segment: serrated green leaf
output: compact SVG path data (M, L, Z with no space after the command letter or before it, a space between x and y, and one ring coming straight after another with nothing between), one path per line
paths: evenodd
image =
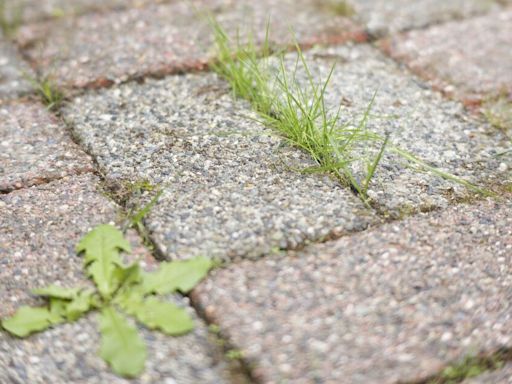
M65 310L66 318L70 321L75 321L92 308L94 307L94 292L91 290L81 290L78 294L73 300L66 305Z
M21 306L13 316L2 321L2 327L10 333L19 337L25 337L32 333L46 329L51 326L51 314L47 308L23 306Z
M66 307L69 302L68 300L52 297L50 297L50 303L49 308L50 316L49 320L53 326L54 325L59 324L65 321L66 313Z
M56 298L70 300L74 298L78 294L79 290L78 288L66 288L55 285L52 285L42 288L32 290L32 293L36 295Z
M154 297L149 297L146 300L134 307L134 314L138 320L150 329L158 329L169 335L181 335L191 331L194 327L193 321L185 309L179 307L171 303L160 301Z
M101 344L100 355L112 368L117 374L128 377L135 377L143 370L146 357L146 347L139 335L136 328L130 325L124 317L111 307L107 307L102 310L100 318Z
M131 251L129 242L125 240L121 231L111 225L99 225L82 238L76 248L78 253L85 252L85 263L89 274L95 282L102 297L107 298L118 288L119 281L115 277L116 266L123 265L119 256L119 251L123 250L127 252Z
M117 282L117 284L121 285L126 286L132 285L138 283L142 280L142 276L140 267L137 262L127 267L123 266L116 266L113 277Z
M193 259L181 261L165 262L160 264L160 268L156 272L144 274L143 282L144 292L149 293L168 294L178 290L184 293L188 292L204 278L213 266L213 262L208 258L204 257L197 257Z

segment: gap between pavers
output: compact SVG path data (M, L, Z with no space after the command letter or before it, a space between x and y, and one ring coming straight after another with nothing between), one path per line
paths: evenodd
M208 11L214 14L233 36L238 31L253 30L257 41L264 39L267 20L271 23L275 43L290 43L293 28L300 44L339 42L350 40L364 40L366 36L362 29L347 18L336 15L306 0L265 1L197 0L192 2L183 1L103 14L91 14L76 18L67 18L22 26L16 36L16 40L36 68L45 75L52 75L60 86L68 88L101 87L131 79L147 76L162 76L167 74L204 68L206 63L213 58L212 46L213 34L206 20L196 13Z
M512 29L512 8L508 7L479 17L461 21L455 21L419 31L412 31L402 35L397 35L380 43L381 47L394 58L405 63L411 69L427 80L436 88L463 101L469 106L480 102L488 97L496 96L504 92L512 93Z
M41 186L28 188L0 196L0 299L2 303L0 317L11 316L19 305L41 303L29 294L31 289L55 283L68 287L87 284L87 280L83 274L83 258L76 255L75 245L85 233L94 226L118 220L119 208L98 190L99 179L91 174L61 179ZM168 337L158 332L140 329L148 347L148 357L144 373L136 380L128 381L115 376L98 355L99 337L94 313L75 323L59 325L53 329L22 339L14 338L0 330L0 383L58 384L77 383L85 384L100 383L221 383L230 382L226 364L222 360L222 352L212 343L205 325L196 315L188 303L188 298L176 298L177 302L188 309L195 320L196 328L192 333L181 337ZM151 268L156 262L143 246L135 233L130 233L129 238L134 246L133 258L140 259L146 268Z
M226 85L213 74L171 76L163 80L149 80L143 85L132 83L112 89L80 96L64 107L62 112L80 142L94 156L107 180L121 185L128 180L146 180L164 190L158 202L144 220L155 243L165 258L188 258L199 254L226 259L253 258L288 248L297 248L309 242L360 230L380 221L358 198L325 175L302 175L300 169L313 165L308 156L293 148L255 121L257 117L243 101L234 100Z
M67 176L93 172L94 168L91 159L71 140L65 126L40 103L33 101L13 101L0 104L0 118L2 122L0 126L0 194L15 190L45 183L49 181Z
M421 28L434 24L440 23L455 19L461 19L488 12L494 9L499 9L500 0L422 0L418 1L400 0L348 0L348 3L352 5L355 12L354 17L364 23L371 34L376 35L394 34L400 31Z
M481 202L475 205L460 205L438 212L423 214L324 244L311 246L299 252L290 252L287 257L273 257L254 262L244 261L213 272L193 293L192 297L197 307L202 309L210 321L219 325L248 362L253 364L253 372L262 383L292 382L297 384L315 382L345 384L394 384L400 382L417 382L437 374L447 365L467 355L493 351L512 346L512 214L512 199L509 195L507 200Z
M497 187L507 182L511 175L512 153L499 157L500 153L506 151L510 145L503 134L469 115L460 104L445 99L370 45L361 44L352 46L348 45L315 49L304 53L315 81L321 82L326 79L333 65L335 69L325 93L325 104L335 113L341 103L340 125L349 122L356 126L376 94L367 126L370 131L381 135L390 134L390 143L407 151L431 165L453 175L464 178L483 187ZM474 193L462 186L414 167L402 158L388 150L381 161L368 193L370 197L384 213L396 217L415 212L447 207L452 202L471 197ZM296 64L296 53L290 53L285 58L286 66L292 74ZM306 87L309 81L305 71L299 67L296 80ZM354 169L359 169L360 179L366 170L356 163ZM365 154L365 147L360 147L359 152Z
M462 384L512 384L512 363L506 363L503 368L492 372L486 372L474 378L469 379L465 380Z

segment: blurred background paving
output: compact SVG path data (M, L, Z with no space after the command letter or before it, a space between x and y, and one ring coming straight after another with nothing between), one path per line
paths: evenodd
M133 382L116 377L97 355L98 335L94 316L20 340L0 331L0 383L154 383L177 384L216 383L362 383L397 384L446 383L511 384L512 314L512 1L508 0L261 0L37 0L1 0L0 15L0 317L11 316L20 305L39 303L29 290L54 282L65 286L88 284L81 270L82 260L74 252L75 243L94 225L111 222L120 225L128 210L149 202L152 187L163 193L144 221L145 232L128 231L135 255L148 270L162 259L183 259L203 254L226 262L189 295L169 298L192 313L197 328L186 336L173 338L142 329L149 353L145 372ZM394 141L432 165L497 192L497 197L479 197L457 184L416 169L386 152L368 192L372 203L366 206L354 193L326 175L299 172L315 162L262 124L248 102L234 98L228 84L207 68L216 56L206 14L214 15L231 37L252 33L258 43L263 41L267 22L273 47L289 48L283 65L293 71L297 58L291 32L303 48L315 82L326 78L333 64L337 65L324 98L329 108L341 108L341 122L358 121L376 93L368 129L379 134L391 133ZM32 86L45 80L65 96L63 104L48 109ZM460 373L450 382L446 373L468 356L498 360L500 364L456 368L475 377ZM296 79L306 84L309 76L299 71Z

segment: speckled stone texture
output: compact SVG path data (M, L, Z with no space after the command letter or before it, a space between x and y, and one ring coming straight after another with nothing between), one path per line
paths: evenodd
M435 167L483 186L494 186L511 179L512 152L499 158L498 154L507 150L511 145L504 134L470 117L461 104L447 100L427 87L417 78L406 72L376 49L368 45L347 45L309 51L306 58L317 81L324 81L332 67L336 66L325 95L326 104L335 112L341 103L341 124L348 122L358 124L376 92L367 127L383 136L390 132L390 145L378 168L370 187L369 195L381 208L386 213L396 216L417 211L426 211L440 207L446 207L452 200L468 197L470 191L458 184L414 168L400 156L391 153L391 146L396 145ZM288 68L292 71L295 65L296 55L292 53L287 56ZM303 70L298 70L297 81L305 85L308 81ZM363 144L361 148L353 153L365 156L367 144ZM362 165L354 163L353 169L362 176ZM376 143L370 157L374 156L381 143Z
M0 100L13 99L21 96L32 91L31 86L24 76L29 76L33 75L32 70L22 61L12 45L7 40L3 38L0 31Z
M487 372L474 378L470 379L464 381L463 384L512 384L512 364L507 364L501 369L491 372Z
M6 192L42 183L65 176L89 172L93 170L91 159L74 144L66 131L66 128L39 103L25 102L13 102L0 105L0 166L0 192Z
M503 91L512 93L512 31L512 8L509 8L468 20L448 23L419 31L413 31L401 36L397 36L389 42L383 44L385 49L395 58L404 62L414 71L430 81L434 86L448 94L452 94L468 103L473 103L483 96L498 94Z
M486 12L492 9L498 8L499 1L491 0L420 0L413 1L404 0L348 0L356 12L355 17L365 23L368 29L372 34L381 35L406 30L425 27L429 25L448 21L454 19L460 19L470 17L473 15Z
M308 0L291 0L281 1L271 0L253 1L213 0L198 0L194 1L175 1L168 4L152 5L142 8L104 14L92 14L81 17L25 26L18 31L17 40L38 69L47 74L53 74L58 84L68 87L97 87L147 75L155 76L202 68L212 56L213 33L205 17L198 13L209 11L233 34L240 28L242 35L251 28L258 39L264 38L266 23L269 17L273 33L277 42L292 42L290 28L294 28L298 41L304 44L365 38L361 28L357 27L348 19L334 15L323 7L318 7Z
M300 174L300 170L312 165L307 155L286 145L282 140L253 120L257 117L244 102L233 99L225 84L213 74L168 77L164 80L148 80L145 85L127 84L118 88L81 96L64 108L63 115L74 126L75 134L95 158L109 181L121 183L125 180L148 180L164 189L164 193L145 221L162 253L168 258L186 258L201 254L219 258L256 257L284 248L295 248L307 242L362 229L377 219L354 195L325 176Z
M77 177L68 178L40 186L13 192L0 197L0 299L2 303L0 317L11 316L17 307L26 304L38 304L37 300L29 295L31 289L54 283L66 286L82 286L87 283L82 270L83 261L74 251L75 245L84 234L95 225L110 222L117 218L117 207L97 190L98 179L90 174ZM114 375L97 355L99 339L94 315L90 315L74 324L60 325L54 329L22 340L16 339L0 330L0 383L62 384L69 383L128 383ZM184 337L177 338L166 337L156 332L142 331L148 347L148 359L145 372L135 383L223 383L224 365L217 361L216 350L209 342L206 327L196 318L196 331ZM150 267L156 263L142 246L139 239L132 233L130 237L134 256L143 260L143 265ZM180 299L181 305L187 305L186 299Z
M103 12L111 10L117 10L132 7L137 8L149 4L157 4L176 0L71 0L5 0L6 14L9 20L14 21L17 17L22 22L30 22L50 18L68 17L83 14L89 12Z
M193 298L211 320L220 326L249 362L254 364L254 373L265 383L291 382L295 383L384 384L419 381L437 373L447 364L473 352L493 352L499 348L512 346L512 203L509 195L508 200L500 202L484 201L473 206L459 205L440 212L424 214L324 244L311 246L300 252L289 254L287 258L268 258L256 262L244 261L213 272L194 292Z

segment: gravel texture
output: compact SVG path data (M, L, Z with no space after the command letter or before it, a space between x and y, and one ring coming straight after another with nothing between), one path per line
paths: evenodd
M473 352L494 352L501 347L512 347L512 201L508 195L508 200L500 202L485 201L473 206L459 205L440 212L424 214L324 244L311 246L300 252L289 254L287 258L267 258L256 262L244 261L216 271L194 291L193 299L202 307L209 319L219 325L248 361L254 364L254 373L265 383L347 383L382 384L419 381L439 372L445 366Z
M245 30L253 30L260 41L264 37L266 23L269 17L276 42L291 42L290 26L294 28L298 41L304 44L366 38L361 29L344 17L334 15L323 7L319 7L306 0L263 0L259 2L226 0L198 0L189 2L181 1L105 14L92 14L77 18L67 18L57 21L28 25L19 30L17 40L37 68L44 73L54 75L58 84L68 87L98 87L146 75L162 75L201 68L212 58L213 33L205 18L197 12L208 11L214 14L227 30L233 33L240 29L243 37Z
M11 103L0 104L0 118L2 122L0 126L0 192L6 192L42 183L69 175L91 172L93 168L91 159L72 142L64 126L39 103L27 102L15 102Z
M470 17L476 14L483 13L498 8L499 1L491 0L423 0L416 1L400 0L350 0L356 13L355 17L364 22L368 29L372 34L381 35L406 30L425 27L432 24L440 23L455 19L460 19Z
M31 69L22 61L12 45L6 40L2 36L0 31L0 100L17 98L27 93L31 92L31 87L28 81L24 77L24 75L33 75Z
M97 191L98 178L90 175L84 175L14 192L0 197L0 299L3 303L0 309L0 317L11 316L19 305L38 304L38 300L28 294L31 289L54 283L66 286L78 286L87 284L83 274L81 258L76 256L74 249L76 243L89 229L98 224L110 222L117 219L117 207ZM208 333L205 326L196 318L197 329L192 333L180 338L166 337L156 332L142 331L148 347L148 359L145 373L136 381L123 380L112 374L104 362L96 356L99 346L97 328L92 315L73 324L61 325L52 330L35 335L23 340L13 338L4 332L0 332L0 384L27 383L41 384L52 383L157 383L224 383L225 366L217 360L218 351L208 340ZM155 262L143 247L135 234L131 233L129 237L134 247L132 257L141 258L145 267L150 268ZM188 305L186 299L179 299L182 305Z
M502 368L496 371L491 372L487 372L474 378L465 380L462 384L512 384L512 364L509 363Z
M419 31L412 31L404 35L397 36L383 45L386 50L395 58L404 62L414 71L430 81L437 88L448 94L452 94L470 103L488 94L493 95L503 92L512 93L512 40L512 8L509 8L464 21L448 23Z
M109 181L118 182L146 179L162 188L164 192L158 203L146 219L146 224L165 257L191 257L199 253L221 258L256 257L284 248L296 248L309 241L362 229L376 219L355 196L324 176L300 174L300 170L311 164L308 156L288 146L279 138L253 120L256 116L244 102L234 101L225 84L212 74L169 77L164 80L149 80L145 85L128 84L115 89L86 95L75 99L63 111L64 116L74 127L76 135L96 159Z
M327 77L332 65L337 65L325 95L326 104L335 111L341 103L341 124L348 122L358 124L372 99L376 95L370 114L368 129L381 135L390 134L391 144L406 150L435 167L483 186L500 184L512 179L512 151L501 157L496 155L505 151L511 146L504 134L470 117L461 104L449 101L427 87L419 80L406 72L370 45L344 46L313 50L305 54L316 80L321 81ZM392 154L389 146L387 153L382 159L368 194L384 211L395 216L416 211L424 211L447 206L451 200L465 198L470 195L467 189L455 183L410 167L409 163L399 156ZM295 65L295 54L289 54L287 58L288 68L292 71ZM298 82L306 84L308 80L303 71L297 73ZM367 146L365 143L357 152L359 157L365 155ZM367 170L355 162L354 169L362 175L361 170ZM381 144L377 142L370 157L375 155Z

